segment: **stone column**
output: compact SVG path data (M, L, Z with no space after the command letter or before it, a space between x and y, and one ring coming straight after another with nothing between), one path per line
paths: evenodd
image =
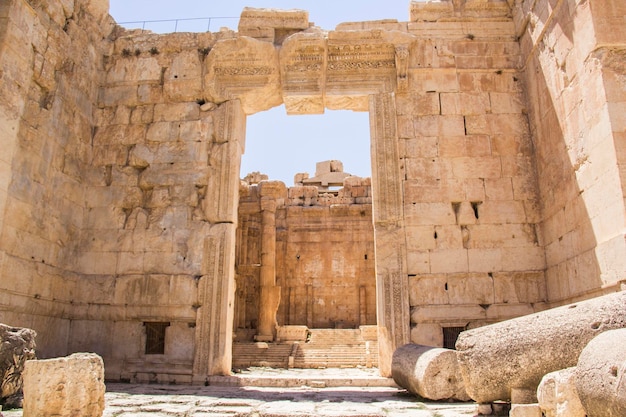
M260 282L259 321L257 336L254 338L258 341L273 341L276 335L277 321L276 317L280 301L281 291L280 287L276 285L276 218L277 200L281 197L285 197L287 192L284 183L277 181L264 181L260 183L259 192L261 199L262 232L261 236L261 259Z
M382 376L391 376L392 357L395 349L410 342L410 316L408 276L406 270L406 247L403 215L402 178L399 165L399 158L395 98L394 94L378 94L370 97L370 116L374 229L376 257L375 263L377 288L377 314L379 349L379 368Z
M260 294L258 335L254 338L258 341L273 341L275 337L277 323L276 318L276 314L280 299L280 287L276 287L276 227L275 223L276 205L276 201L262 196L261 201L262 225L261 260L260 275Z

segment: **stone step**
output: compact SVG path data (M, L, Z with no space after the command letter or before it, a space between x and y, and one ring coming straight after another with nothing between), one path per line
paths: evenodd
M381 377L376 368L365 369L357 368L341 369L337 368L325 369L299 369L279 370L267 368L253 368L228 376L215 376L209 377L209 384L223 386L283 387L282 388L307 386L314 388L349 387L397 387L392 378Z
M237 369L255 366L266 366L282 368L301 368L314 369L323 368L370 367L378 365L378 343L374 340L364 340L360 329L310 329L307 342L256 343L233 343L233 367Z

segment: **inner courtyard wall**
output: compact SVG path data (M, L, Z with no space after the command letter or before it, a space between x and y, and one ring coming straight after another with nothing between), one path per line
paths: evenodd
M473 327L621 288L626 271L624 239L624 7L620 1L473 1L411 2L409 22L384 21L341 24L330 33L310 26L306 12L244 11L238 32L159 35L117 28L108 14L107 0L38 1L10 0L0 5L0 143L0 321L37 330L40 358L88 350L104 356L107 378L167 382L204 382L208 375L230 373L234 299L237 211L246 116L284 103L289 114L320 113L324 108L370 111L372 158L372 210L381 373L388 376L394 349L410 341L440 347L443 327ZM145 354L146 323L166 323L163 354Z
M64 355L77 348L74 318L93 312L93 304L99 301L93 295L110 289L100 279L84 279L77 269L76 260L84 240L86 170L91 154L91 143L103 60L108 44L103 41L115 26L108 14L108 3L83 1L59 2L43 2L19 0L6 0L0 6L0 146L0 285L0 322L37 329L38 357L50 357Z
M545 259L539 229L540 211L536 184L537 180L520 66L522 57L507 2L493 2L481 7L469 2L413 3L408 31L417 38L409 54L408 76L410 90L405 94L396 94L403 197L412 327L410 340L421 344L443 346L442 327L470 328L512 317L531 313L543 308L547 300L544 277Z
M210 33L158 35L123 31L116 38L104 70L106 76L101 92L93 145L94 156L90 166L93 181L89 189L87 234L104 237L87 243L81 254L83 275L97 274L116 290L104 296L107 304L98 318L103 326L113 321L119 328L111 330L113 339L130 331L134 343L126 349L114 349L109 356L107 375L113 379L148 380L190 382L193 375L221 374L230 373L230 343L214 349L211 354L222 359L217 363L207 357L207 352L194 347L228 338L233 316L223 305L232 305L234 288L234 246L239 168L245 129L245 117L236 99L219 107L202 99L202 62L219 36ZM161 355L145 355L145 322L168 323L164 337L165 348Z
M625 2L608 0L599 2L567 1L555 3L527 1L517 2L514 9L516 26L524 59L522 65L529 104L529 112L539 183L539 201L541 205L541 234L546 256L546 286L550 305L563 304L620 289L625 276L626 267L624 231L624 133L626 125L623 118L626 80L624 65L626 41L623 16L626 11Z

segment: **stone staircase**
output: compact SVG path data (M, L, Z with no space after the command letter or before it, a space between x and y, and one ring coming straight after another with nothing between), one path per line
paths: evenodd
M289 366L289 359L294 345L287 343L276 343L254 342L248 343L233 343L233 368L238 369L252 367L263 367L282 368L287 369Z
M237 369L252 367L295 368L345 368L364 367L369 368L378 366L378 343L372 335L372 331L363 331L359 329L310 329L308 341L271 343L233 343L233 367Z
M314 329L310 331L311 336L308 342L300 344L294 359L294 368L334 368L363 366L364 367L378 367L378 341L368 341L364 340L359 329Z

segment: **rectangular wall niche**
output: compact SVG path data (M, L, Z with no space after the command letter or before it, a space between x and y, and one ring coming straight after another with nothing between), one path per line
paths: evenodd
M146 333L146 337L145 354L164 354L165 346L165 338L166 328L171 324L168 322L144 322L145 329Z

